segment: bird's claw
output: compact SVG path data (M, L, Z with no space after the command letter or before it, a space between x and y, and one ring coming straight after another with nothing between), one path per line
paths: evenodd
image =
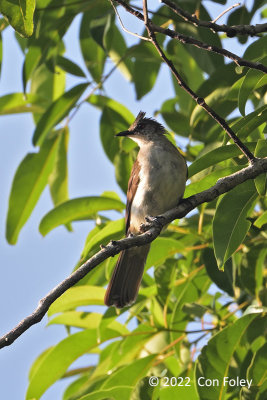
M142 223L140 226L140 230L141 232L145 232L150 229L151 225L155 224L161 228L162 228L163 225L160 220L161 220L161 217L147 216L145 218L146 223Z

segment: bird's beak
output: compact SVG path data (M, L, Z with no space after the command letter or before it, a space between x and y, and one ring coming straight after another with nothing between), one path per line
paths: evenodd
M123 136L121 137L126 136L127 136L131 134L131 132L127 130L125 131L120 132L114 136L118 137Z

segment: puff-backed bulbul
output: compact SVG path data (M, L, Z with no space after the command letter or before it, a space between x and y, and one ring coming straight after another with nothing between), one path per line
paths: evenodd
M166 132L163 126L155 120L150 118L145 118L145 112L140 112L128 130L118 133L116 136L128 137L137 143L140 149L136 160L132 169L128 185L126 211L125 219L126 221L126 234L127 236L140 234L140 225L146 222L145 217L155 217L178 205L179 201L182 197L184 192L187 176L187 167L184 159L175 146L165 137ZM105 295L105 304L108 306L114 306L120 308L131 305L136 299L143 274L146 260L150 247L150 243L140 247L134 247L121 252Z

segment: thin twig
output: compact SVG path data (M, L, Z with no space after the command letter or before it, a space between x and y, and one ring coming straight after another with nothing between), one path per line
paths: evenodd
M267 67L261 63L257 62L248 61L229 51L224 49L222 49L216 46L210 45L199 40L182 34L170 29L166 29L160 26L155 25L150 22L150 25L154 32L161 33L178 40L182 43L187 43L185 44L193 45L204 50L212 52L221 55L230 59L236 63L237 65L259 70L267 73ZM114 0L118 3L124 7L126 11L130 13L139 19L139 20L144 21L144 16L139 12L129 6L125 1L121 0Z
M229 176L219 179L215 185L204 191L185 199L175 208L166 212L148 226L148 230L144 233L134 237L125 238L118 241L112 241L106 246L87 261L80 267L48 293L44 298L40 300L38 305L35 311L20 322L17 326L0 338L0 348L10 345L21 335L28 329L35 324L41 321L52 303L64 293L68 289L75 285L79 281L102 262L108 258L117 254L122 250L136 246L140 246L152 242L160 233L163 227L178 218L182 218L199 205L205 202L209 202L213 200L249 179L253 179L262 173L267 173L267 158L257 159L254 164L247 167Z
M191 37L179 33L168 28L166 29L162 28L162 27L151 24L151 28L152 28L154 32L158 32L166 35L172 38L179 40L181 43L185 44L193 45L204 50L212 52L221 55L230 59L235 62L238 66L242 66L262 71L267 73L267 67L260 63L246 60L229 51L225 49L222 49L216 46L208 44Z
M233 37L237 35L247 35L254 36L260 33L267 32L267 23L263 24L251 25L233 25L235 26L219 25L212 22L199 20L195 15L192 15L178 6L170 0L161 0L161 2L168 6L171 9L178 15L184 19L185 21L190 22L197 26L208 28L215 32L225 32L228 37Z
M241 5L241 3L237 3L229 7L220 14L213 20L210 22L215 23L217 21L224 15L232 9L237 7Z
M128 30L124 25L116 8L112 0L109 0L119 20L120 24L122 28L125 32L130 34L141 39L141 40L150 41L152 41L148 38L143 36Z
M175 77L180 87L184 89L192 98L192 99L208 113L223 129L234 142L246 157L250 163L254 163L256 159L250 151L236 135L223 118L218 115L212 108L208 106L204 99L198 96L186 83L176 69L174 65L171 60L167 58L167 57L158 43L154 32L152 26L148 17L147 9L146 0L143 0L144 15L147 15L143 19L147 21L145 25L149 36L153 44L154 45L163 61L167 64Z
M99 89L100 89L107 80L113 73L117 68L122 61L129 56L129 54L132 50L130 47L129 51L124 54L111 69L106 75L102 77L100 81L91 91L84 100L81 101L76 107L74 111L71 116L67 119L66 125L68 125L70 121L71 121L78 111L82 104L83 104L88 101L91 96Z

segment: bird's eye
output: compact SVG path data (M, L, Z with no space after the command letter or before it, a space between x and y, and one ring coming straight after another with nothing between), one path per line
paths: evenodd
M143 129L145 125L143 123L139 123L138 125L138 129Z

